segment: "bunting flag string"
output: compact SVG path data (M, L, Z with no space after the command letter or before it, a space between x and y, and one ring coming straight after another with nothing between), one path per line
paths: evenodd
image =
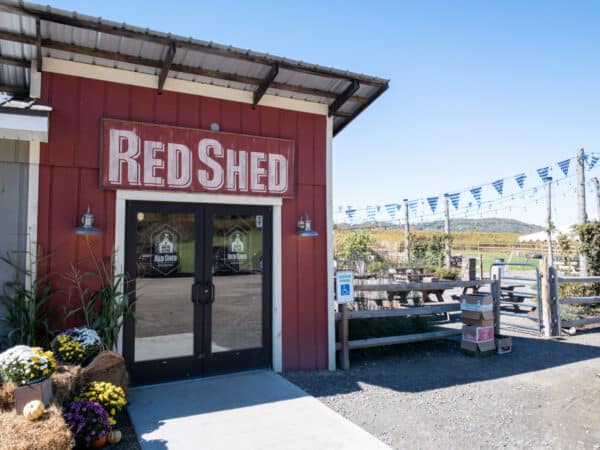
M504 181L503 179L499 179L499 180L493 182L492 185L498 193L501 197L503 192Z
M470 191L473 197L476 201L479 208L481 205L481 195L482 189L481 187L477 187L470 190Z
M565 160L558 162L558 165L566 177L568 175L570 164L571 159L566 159L568 160Z
M549 167L548 166L541 168L537 169L537 172L540 178L544 184L547 180L549 175Z
M435 213L438 203L438 198L437 196L435 197L431 197L427 198L427 202L428 202L432 212Z
M492 211L498 209L498 205L512 203L521 199L537 197L538 191L542 186L527 188L528 182L538 177L544 183L548 182L554 170L559 169L564 176L559 178L572 187L569 180L575 176L575 171L571 162L574 158L568 158L528 172L519 173L511 177L500 178L490 182L465 188L447 195L448 201L452 203L455 215L459 210L469 214L480 214L484 211ZM369 206L358 208L348 205L339 206L335 210L337 216L353 223L384 221L399 221L402 203L389 203L384 205ZM443 197L440 193L429 197L424 196L407 202L407 208L411 215L421 220L425 217L435 218L441 214L440 202ZM585 153L584 157L585 170L592 170L600 161L600 153ZM488 194L487 186L491 186L498 196L487 198ZM474 201L460 196L468 192ZM552 182L558 187L558 178ZM505 181L514 182L515 184L510 184Z
M460 193L452 193L454 194L449 194L449 198L451 202L455 209L458 209L460 198Z

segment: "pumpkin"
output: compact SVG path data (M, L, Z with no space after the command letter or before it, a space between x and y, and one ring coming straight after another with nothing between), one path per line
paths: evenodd
M116 444L120 442L122 438L122 434L120 430L112 430L108 435L108 442L111 444Z
M33 421L41 417L44 412L44 407L43 403L39 400L34 400L29 402L24 406L23 410L23 414L28 420Z

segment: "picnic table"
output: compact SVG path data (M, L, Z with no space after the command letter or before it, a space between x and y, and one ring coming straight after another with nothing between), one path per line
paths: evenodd
M433 301L444 302L443 296L445 291L449 289L454 289L455 287L448 284L447 280L439 280L432 277L421 277L421 279L405 283L399 283L386 286L388 300L393 301L398 296L401 303L408 303L407 298L410 292L421 292L423 296L423 302L429 302ZM463 293L467 293L469 289L476 293L480 286L463 286Z

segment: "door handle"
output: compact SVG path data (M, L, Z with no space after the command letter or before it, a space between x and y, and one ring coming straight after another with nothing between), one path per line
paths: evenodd
M209 304L213 303L215 299L214 286L212 283L204 282L194 283L192 286L192 302L199 304Z

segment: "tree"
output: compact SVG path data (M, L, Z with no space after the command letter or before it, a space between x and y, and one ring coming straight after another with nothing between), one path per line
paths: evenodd
M373 246L375 239L367 230L358 230L351 232L344 237L343 240L339 246L337 254L338 259L345 262L352 263L355 265L357 272L364 273L367 263L375 257L375 253Z

